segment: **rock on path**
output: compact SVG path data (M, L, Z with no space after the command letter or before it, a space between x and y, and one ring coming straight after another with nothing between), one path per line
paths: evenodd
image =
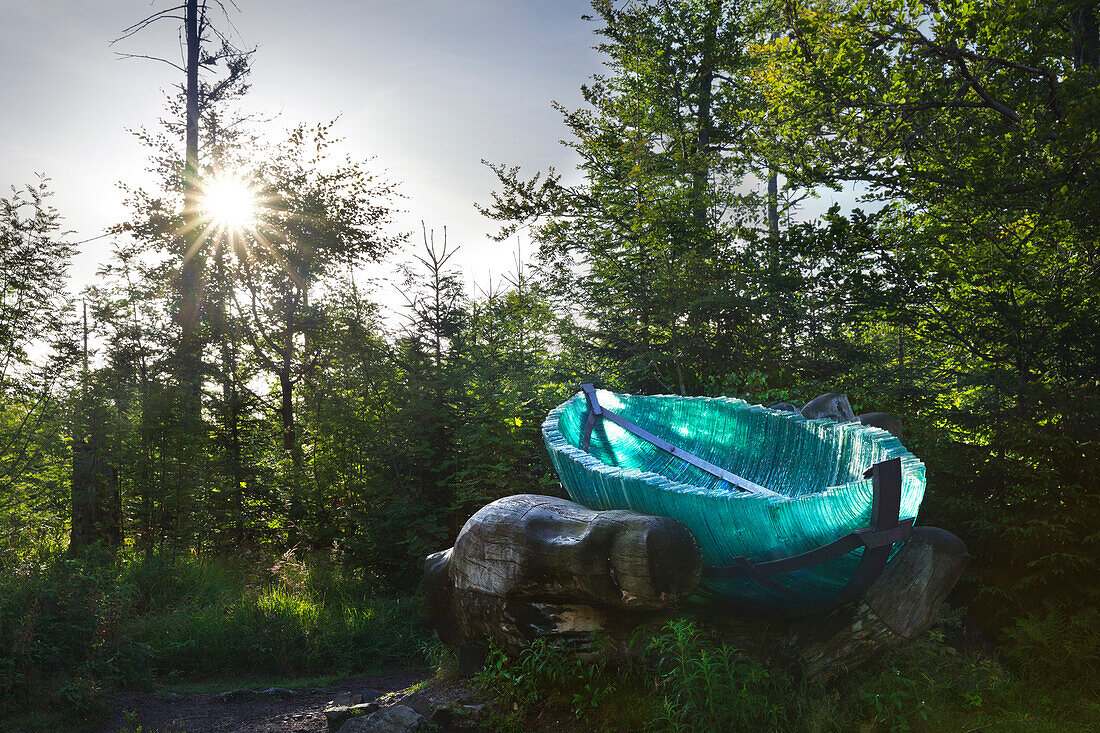
M113 694L109 700L115 712L108 724L95 729L96 733L118 733L132 730L139 724L149 733L324 733L330 729L323 712L329 702L343 695L361 695L366 689L381 694L403 690L430 677L430 671L423 670L363 679L342 681L325 688L288 689L272 688L253 690L240 689L214 694L126 692Z

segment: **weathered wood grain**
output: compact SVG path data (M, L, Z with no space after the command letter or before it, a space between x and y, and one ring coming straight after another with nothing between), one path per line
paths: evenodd
M629 631L646 616L635 613L670 608L691 595L700 580L702 565L699 547L690 531L679 521L618 510L597 512L560 498L519 494L493 502L477 512L462 529L453 548L427 557L425 567L427 602L441 640L454 645L483 644L492 638L511 651L522 647L539 635L552 634L576 640L579 647L587 646L596 632L613 635L618 630Z

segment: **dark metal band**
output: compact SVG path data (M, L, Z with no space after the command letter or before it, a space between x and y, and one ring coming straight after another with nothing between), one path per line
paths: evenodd
M899 520L902 478L900 457L874 464L870 470L873 483L871 526L852 532L833 542L805 553L772 561L753 563L744 557L735 558L733 566L704 568L704 577L721 579L750 578L772 591L791 600L810 604L824 608L840 605L861 597L884 570L894 543L906 541L910 537L915 519ZM830 598L820 599L789 588L773 580L770 576L807 569L838 558L861 547L865 548L852 577L844 587Z
M837 559L861 547L873 548L905 541L909 538L915 519L906 519L890 530L877 531L870 527L852 532L837 540L802 554L776 560L757 563L750 563L745 557L734 558L734 566L705 568L704 573L705 577L727 579L753 577L758 574L768 576L782 574L802 570Z

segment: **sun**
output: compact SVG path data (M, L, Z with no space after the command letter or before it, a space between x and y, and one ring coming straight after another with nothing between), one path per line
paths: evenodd
M254 191L247 182L238 177L222 174L208 181L203 187L202 200L202 207L213 223L222 229L230 231L240 231L254 226L257 212L257 203Z

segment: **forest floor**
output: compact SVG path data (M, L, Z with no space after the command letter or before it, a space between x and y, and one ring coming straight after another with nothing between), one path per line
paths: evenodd
M431 677L431 670L418 670L381 676L329 682L322 686L252 689L227 689L219 692L160 690L153 692L126 691L110 694L105 701L115 711L107 723L95 729L99 733L322 733L327 729L323 710L338 694L346 692L358 693L368 688L382 694L404 690Z

